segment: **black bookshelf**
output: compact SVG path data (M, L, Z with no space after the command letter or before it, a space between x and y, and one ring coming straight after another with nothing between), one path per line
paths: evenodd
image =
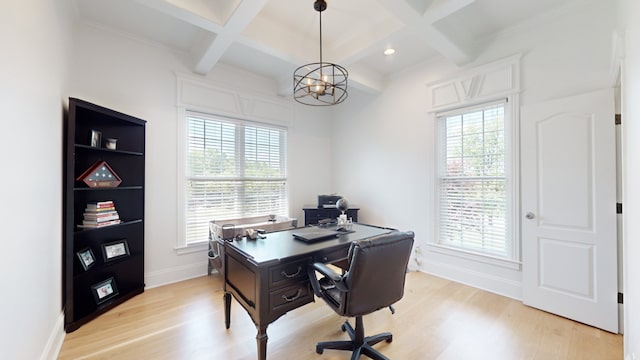
M144 239L145 127L146 121L75 98L70 98L68 111L65 118L64 191L63 232L63 300L65 316L65 331L70 332L117 305L144 291ZM83 222L85 208L87 203L113 201L121 223L97 228L78 228ZM122 181L117 187L92 187L76 179L93 165L104 160ZM106 148L107 138L117 139L116 148ZM81 261L80 256L89 253L89 260ZM92 132L101 135L97 138L92 136Z

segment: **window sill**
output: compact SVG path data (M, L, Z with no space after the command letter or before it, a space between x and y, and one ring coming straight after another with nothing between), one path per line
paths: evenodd
M432 243L428 245L429 250L435 252L442 254L478 262L484 263L509 269L521 271L521 263L522 262L479 253L463 249L444 246L442 245Z
M208 241L202 241L204 242L200 242L189 244L188 245L174 248L175 251L177 255L182 255L200 252L204 252L208 250Z

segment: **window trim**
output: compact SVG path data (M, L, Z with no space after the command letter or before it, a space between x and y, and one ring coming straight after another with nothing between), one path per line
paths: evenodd
M187 159L186 159L188 143L187 137L188 133L188 117L192 115L225 119L244 125L266 126L283 130L288 133L288 127L282 123L267 120L259 121L221 114L214 112L207 112L189 109L185 107L178 107L177 112L178 117L176 134L177 158L176 184L177 218L176 243L174 249L178 255L204 251L209 247L207 238L197 242L187 243L186 234L186 213L187 209L185 185L188 180L186 175L187 165ZM288 157L288 146L286 138L285 140L283 157L284 161L285 181L288 177L288 171L287 167ZM286 203L287 208L291 207L289 196ZM289 193L289 184L287 180L285 191ZM275 180L271 178L268 180Z
M521 269L520 233L519 204L519 118L517 110L519 106L519 94L512 94L508 96L503 96L486 101L467 104L449 108L433 113L434 145L434 180L433 184L434 238L426 244L432 251L466 259L513 269ZM469 112L479 108L498 103L504 103L505 119L505 170L507 206L506 212L507 234L509 241L506 258L502 257L457 247L447 246L439 243L440 229L440 192L439 183L442 160L441 147L442 143L440 117Z

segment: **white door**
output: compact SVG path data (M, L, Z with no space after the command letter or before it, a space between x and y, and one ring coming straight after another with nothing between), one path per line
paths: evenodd
M524 304L612 332L618 333L617 280L615 132L614 115L614 95L612 89L599 91L522 107L521 112L521 149L523 300Z

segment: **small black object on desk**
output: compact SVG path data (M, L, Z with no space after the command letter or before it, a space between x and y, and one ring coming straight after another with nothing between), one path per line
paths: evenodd
M328 220L328 223L332 221L337 222L337 219L342 212L336 208L320 208L313 206L306 205L302 208L305 214L305 226L312 225L321 224L321 220L322 221ZM359 208L349 208L345 213L348 219L350 218L353 222L358 222L358 214Z

